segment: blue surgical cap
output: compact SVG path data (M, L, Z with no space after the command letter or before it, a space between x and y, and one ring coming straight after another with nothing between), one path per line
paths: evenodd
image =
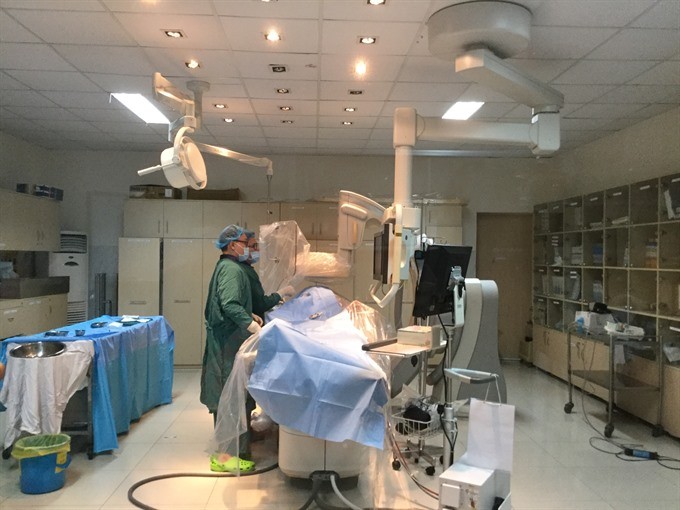
M244 232L242 228L237 225L232 224L223 229L219 236L215 242L215 246L219 249L223 250L232 242L239 239Z

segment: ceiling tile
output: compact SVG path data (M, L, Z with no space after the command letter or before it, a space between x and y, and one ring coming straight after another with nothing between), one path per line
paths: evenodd
M632 27L655 28L662 28L677 29L679 25L680 15L680 3L676 0L661 0L650 9L633 21L630 25Z
M72 131L99 132L91 123L80 120L56 120L45 119L38 121L34 121L42 127L46 129L56 130L65 132Z
M96 73L84 73L89 79L96 83L104 90L108 92L135 93L141 93L150 98L152 88L152 77L147 75L141 76L124 75Z
M39 38L32 34L32 33L22 26L5 12L0 12L0 42L18 42L22 43L33 42L41 42Z
M17 70L13 71L8 71L8 74L35 90L59 90L89 92L102 91L99 86L80 73L76 72L42 71L26 70Z
M272 99L277 98L286 99L284 98L297 99L318 99L318 84L317 80L298 81L299 80L287 80L283 82L273 79L267 80L247 78L243 80L249 98L267 98ZM285 88L289 90L289 94L280 94L276 91L280 88Z
M318 19L320 7L320 2L291 1L281 2L262 2L250 0L231 0L227 1L217 1L213 3L217 14L236 18L243 17L260 17L274 19L285 19L289 18L310 19ZM318 8L315 4L319 4Z
M92 122L104 122L104 121L113 123L134 122L138 122L139 118L129 110L125 108L79 108L69 108L68 110L80 119Z
M320 82L320 95L322 100L349 100L359 103L362 101L381 101L386 100L392 85L390 82L327 81L326 81ZM356 95L350 95L349 90L361 90L364 94Z
M240 71L243 78L253 78L274 79L283 81L288 80L316 80L318 76L319 57L315 54L276 54L257 52L233 52L233 56L235 64ZM282 73L273 73L269 65L281 65L286 66L287 71Z
M101 0L105 4L107 8L114 12L138 12L151 14L156 13L208 15L213 13L211 4L214 3L207 0L175 1L160 1L154 0L150 1L130 0ZM216 4L225 3L231 3L231 0L228 2L214 2Z
M0 63L3 69L14 69L70 71L76 70L72 66L50 47L46 45L42 45L25 43L3 43L0 46Z
M238 137L245 138L243 137L263 138L263 130L258 126L241 126L236 123L230 124L223 123L222 125L215 125L207 126L207 130L216 137L228 140L234 137Z
M43 0L2 0L2 7L8 9L14 8L23 9L45 9L47 4L50 10L79 11L103 11L104 9L100 3L89 0L49 0L48 4Z
M267 138L275 137L282 138L309 138L316 137L317 129L309 127L294 127L294 125L288 125L280 127L264 127L263 132Z
M351 116L350 113L344 116L340 115L334 116L324 116L319 123L319 128L332 129L337 129L341 135L349 130L353 133L366 129L370 130L374 127L377 117L372 116L368 117ZM352 125L347 126L342 124L346 121L352 122ZM319 137L321 137L321 130L319 133Z
M13 106L8 106L6 110L10 111L23 118L31 120L82 120L76 115L63 108L53 107L35 107L27 106L23 107Z
M425 22L429 14L429 2L425 0L390 0L385 5L373 6L367 4L366 0L324 0L323 5L323 18L330 20L357 20L378 22L393 21L404 21L411 22L416 21Z
M263 128L270 127L276 127L289 126L289 124L284 124L284 121L293 121L292 127L299 128L317 128L317 117L314 115L297 115L293 114L271 115L266 115L258 114L258 120Z
M4 90L0 96L0 106L15 106L38 107L56 107L55 103L43 95L37 92L28 90Z
M137 121L125 122L95 121L89 122L103 133L113 133L134 135L136 137L143 134L152 135L156 140L163 137L154 131L140 119L137 119Z
M658 115L665 112L678 107L678 103L676 101L675 103L659 104L655 104L649 105L645 107L635 111L628 116L639 119L638 120L647 118Z
M83 92L53 91L44 91L42 94L61 107L74 108L124 108L121 104L116 101L111 102L109 93L103 92L95 92L97 93Z
M552 82L556 84L607 84L616 85L624 83L647 70L654 65L654 62L644 61L604 61L588 60L586 61L581 61L569 69Z
M284 98L279 99L253 99L251 102L254 110L256 114L261 115L316 115L317 111L317 101L309 101L291 100ZM283 112L278 107L287 106L292 108L291 113Z
M531 30L531 42L528 49L515 57L518 58L561 59L578 59L589 53L616 33L617 29L603 29L571 27L539 27L533 26Z
M538 59L534 60L522 59L508 59L507 62L536 79L547 83L562 73L576 62L575 60L554 60Z
M632 114L634 112L642 108L645 105L636 103L624 104L619 103L613 104L609 104L591 103L579 109L570 113L568 118L575 119L581 118L586 119L612 119Z
M363 148L366 143L366 138L340 138L329 136L324 138L319 138L317 141L317 147L321 149L354 149Z
M221 23L213 16L178 15L168 14L163 14L119 13L116 17L138 44L145 47L164 47L176 49L227 49L227 41ZM163 30L177 29L182 31L185 37L179 38L172 38L167 36Z
M249 114L250 115L254 114L251 102L245 98L230 98L223 104L227 104L227 108L223 110L218 110L211 104L204 104L204 109L207 114L212 115L218 115L222 117L230 117L236 114L245 115Z
M350 117L360 116L365 117L371 117L378 116L384 104L382 101L370 101L354 102L351 98L344 101L323 101L319 102L319 113L322 117L329 116L337 116L346 115ZM355 108L355 112L345 112L343 108L351 107Z
M612 119L608 118L570 118L566 117L561 119L561 128L566 131L571 130L596 130L607 124Z
M14 10L10 13L24 26L47 43L106 45L117 45L121 46L132 45L135 43L110 13L101 12L61 11L51 11L47 17L44 11Z
M238 77L238 69L233 65L232 53L225 50L213 50L209 49L199 50L180 48L176 49L164 48L146 48L145 52L154 70L167 77L176 77L187 80L206 80L213 79L219 81ZM194 58L200 63L200 67L196 69L188 69L184 63Z
M395 108L408 107L416 108L418 115L425 117L441 117L451 105L451 102L425 102L415 103L408 101L389 101L385 103L380 115L383 117L389 117L391 127L392 123Z
M358 54L368 57L380 55L406 55L420 28L420 23L390 23L384 22L324 20L322 25L323 37L321 48L322 53L329 54ZM377 43L369 45L360 44L358 40L359 36L371 36L377 39Z
M625 26L654 4L654 0L562 0L554 1L543 1L533 12L532 25L562 26L621 27Z
M391 81L395 80L403 63L405 57L393 56L383 56L365 57L358 53L353 54L341 55L321 55L321 79L328 81L356 80L357 84L365 81L378 79L381 81ZM367 68L366 75L360 77L356 75L354 69L356 64L361 61L365 62Z
M586 103L598 98L607 92L612 90L615 86L611 85L581 85L559 84L554 87L565 96L565 103Z
M0 72L0 90L27 90L28 88L27 86L11 77L10 75L5 72Z
M234 123L233 125L241 127L246 126L258 126L259 124L256 116L252 115L252 112L246 113L239 113L229 112L229 111L219 114L211 112L206 113L205 108L204 110L202 120L203 125L210 129L214 126L229 126L223 119L228 118L233 119Z
M486 103L473 115L472 120L495 120L503 117L514 110L515 105L512 103ZM528 124L530 116L524 117Z
M680 104L680 88L676 86L670 85L663 86L647 85L623 85L603 95L596 100L597 103L617 103L621 104L632 103L676 103Z
M217 83L210 83L210 89L204 93L204 101L212 101L215 99L240 98L248 97L241 81L242 80L233 78L234 79L229 79L230 83L224 83L228 80L222 80Z
M622 30L586 57L590 59L609 59L620 60L653 59L659 60L671 57L680 50L680 41L677 30L665 29L653 29L633 28Z
M156 71L141 48L113 46L64 45L54 45L55 50L76 68L82 72L87 72L111 74L113 70L125 75L141 75L149 77Z
M667 62L663 62L656 65L647 71L636 77L628 82L633 84L662 85L680 85L680 61L669 61Z
M265 18L233 18L221 17L220 19L231 48L236 51L247 51L277 53L316 53L319 49L319 33L318 22L314 20L275 19ZM265 35L270 29L275 29L281 36L281 40L277 42L266 41Z

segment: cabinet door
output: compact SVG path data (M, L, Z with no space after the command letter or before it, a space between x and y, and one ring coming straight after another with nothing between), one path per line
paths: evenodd
M216 240L223 229L230 224L240 224L242 212L242 203L237 201L205 201L203 204L203 231L202 238L207 239Z
M548 351L550 358L550 372L554 375L564 380L568 379L567 378L568 363L567 358L568 350L566 340L566 333L553 330L547 331L548 339Z
M304 236L308 239L315 239L314 228L314 224L316 216L316 203L311 203L302 202L298 203L281 203L281 220L292 220L296 221Z
M321 202L316 204L316 219L314 225L314 232L317 240L337 240L338 236L338 207L337 203L329 202Z
M533 337L533 345L534 365L542 370L550 372L551 367L551 360L548 349L548 331L546 328L539 326L534 326Z
M119 238L119 273L118 296L118 313L133 315L160 315L160 238Z
M423 212L423 223L428 226L462 226L462 208L460 205L450 204L442 204L438 205L434 204L425 204Z
M36 251L59 251L60 247L60 229L59 206L58 202L45 198L35 200L33 215L38 226Z
M14 336L25 334L29 333L23 329L26 323L24 310L22 300L7 300L11 302L5 302L2 309L0 309L0 340Z
M163 250L163 315L173 328L175 335L175 342L174 361L176 365L200 365L202 358L201 342L202 332L201 307L203 303L202 293L203 285L202 267L203 249L203 240L195 239L165 239Z
M271 202L268 207L266 202L242 202L241 225L245 228L254 231L259 237L259 226L279 221L280 217L280 204L277 202Z
M60 294L58 295L50 295L45 298L46 308L45 320L46 320L44 329L47 330L61 327L67 324L67 306L68 308L67 294Z
M180 238L199 239L203 237L203 202L192 200L163 200L164 208L164 214L163 237L168 238Z
M202 241L202 288L200 316L201 326L201 352L203 352L205 347L205 340L206 334L204 317L204 313L209 286L210 281L221 252L216 248L212 239L206 239Z
M124 237L139 237L146 238L163 236L164 220L163 216L164 212L163 200L139 199L133 199L126 202L124 206L123 219L124 224L123 229Z

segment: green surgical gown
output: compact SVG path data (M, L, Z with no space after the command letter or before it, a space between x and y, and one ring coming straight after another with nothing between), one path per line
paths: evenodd
M253 267L245 263L241 265L247 275L251 286L252 305L253 313L254 313L264 319L264 314L271 309L281 301L281 297L277 292L270 295L265 295L259 276Z

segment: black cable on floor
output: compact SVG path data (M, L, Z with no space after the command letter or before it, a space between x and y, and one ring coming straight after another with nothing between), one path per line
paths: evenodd
M132 485L128 491L127 497L130 502L137 507L146 510L161 510L141 502L134 497L134 492L140 487L148 483L160 480L182 477L203 477L226 478L231 478L258 475L274 469L278 467L278 462L265 468L255 470L250 472L237 474L233 473L173 473L146 478L139 481Z

